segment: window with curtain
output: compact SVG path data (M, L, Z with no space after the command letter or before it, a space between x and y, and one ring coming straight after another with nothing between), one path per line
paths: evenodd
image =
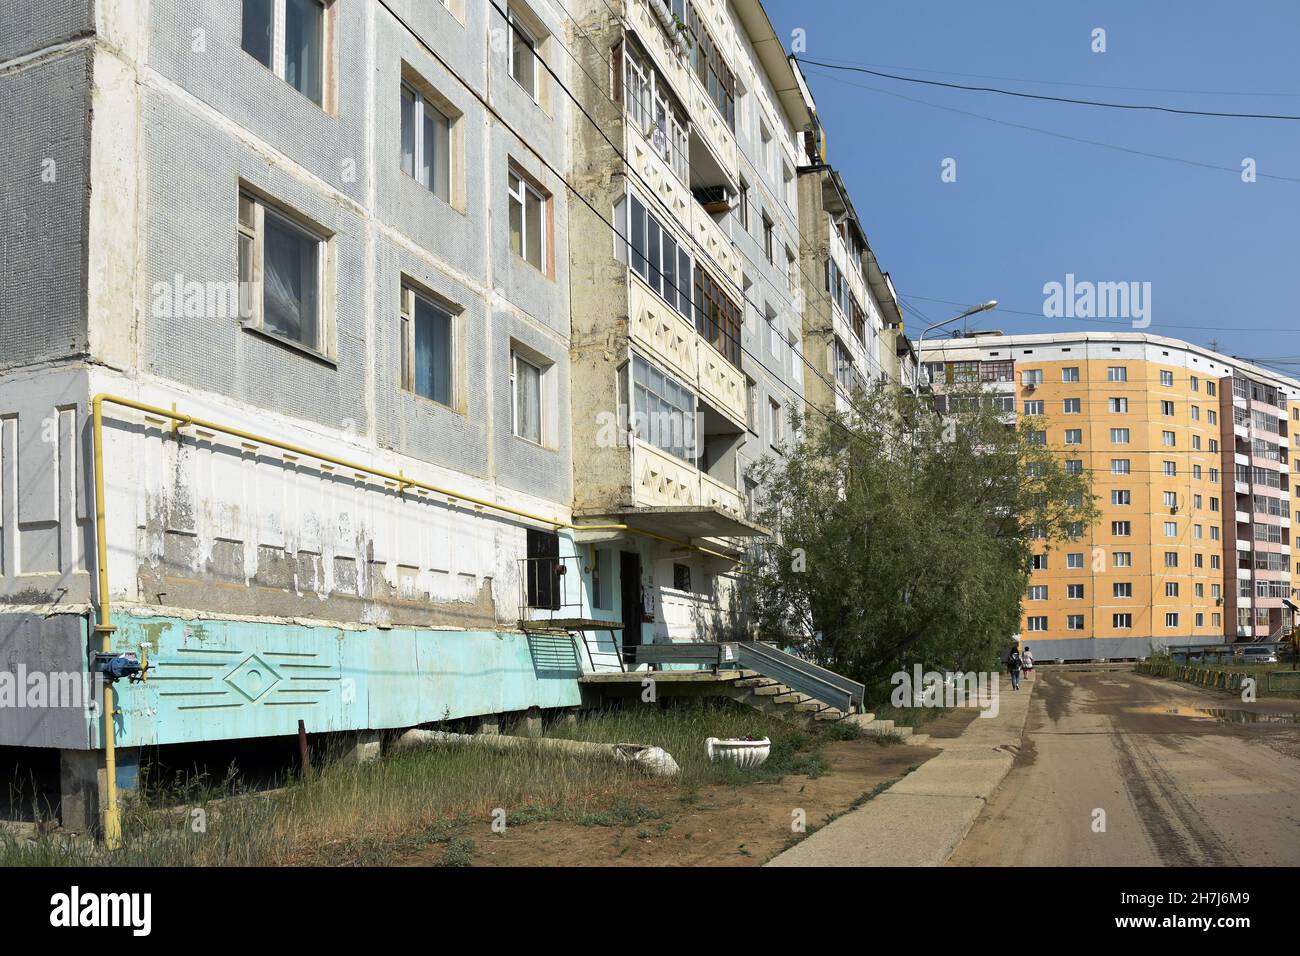
M542 389L543 369L515 353L512 357L514 401L514 434L537 444L542 444Z

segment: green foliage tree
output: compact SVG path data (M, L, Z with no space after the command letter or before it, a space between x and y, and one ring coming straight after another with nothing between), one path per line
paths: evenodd
M1087 474L1066 472L1061 460L1041 439L1041 420L1008 425L978 388L948 395L948 416L935 415L930 399L884 389L856 394L851 413L807 416L782 459L766 458L755 465L751 476L759 483L758 521L772 530L772 537L760 539L740 581L749 621L762 638L791 646L808 658L866 683L880 700L887 696L890 675L914 664L967 671L994 668L1020 626L1021 604L1036 543L1049 549L1072 538L1096 520L1098 511Z

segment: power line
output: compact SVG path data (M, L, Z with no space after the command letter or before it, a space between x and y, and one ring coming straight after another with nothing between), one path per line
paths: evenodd
M934 80L875 70L860 66L848 66L810 59L797 55L793 58L798 62L835 70L856 72L899 81L971 92L982 92L1026 99L1131 111L1151 111L1175 114L1219 118L1276 120L1287 121L1300 121L1300 115L1225 112L1188 109L1152 104L1128 104L1055 96L1004 89L996 87L977 86Z
M825 58L833 63L874 67L883 70L903 70L920 73L1046 85L1142 92L1169 93L1182 95L1285 97L1300 97L1300 92L1289 91L1285 92L1207 90L1157 87L1144 87L1088 83L1081 82L958 72L888 64L865 63L841 58Z
M845 85L886 95L931 108L974 118L999 125L1036 133L1054 138L1138 156L1221 172L1229 172L1239 176L1241 171L1240 167L1223 166L1166 154L1155 153L1063 133L1001 119L959 108L935 103L893 91L850 81L830 74L813 73ZM1292 177L1256 171L1257 178L1292 183L1300 183L1300 177Z

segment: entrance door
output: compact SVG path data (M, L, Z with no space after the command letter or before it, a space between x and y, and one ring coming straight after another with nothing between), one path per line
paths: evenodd
M620 582L623 630L622 635L622 644L625 663L635 663L635 648L642 643L641 637L643 614L641 579L641 561L639 553L622 551L620 555Z

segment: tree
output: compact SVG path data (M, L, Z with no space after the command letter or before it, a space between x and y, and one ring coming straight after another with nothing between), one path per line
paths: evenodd
M1021 607L1036 543L1049 548L1077 536L1099 514L1086 473L1068 473L1030 420L1016 427L1002 420L986 394L973 390L948 396L949 416L936 415L925 398L918 402L894 389L856 394L851 413L807 416L782 459L764 458L750 474L759 483L758 521L774 532L757 547L741 578L741 594L760 637L794 648L809 659L862 681L884 698L891 674L920 662L927 668L971 671L994 668L1020 624Z

